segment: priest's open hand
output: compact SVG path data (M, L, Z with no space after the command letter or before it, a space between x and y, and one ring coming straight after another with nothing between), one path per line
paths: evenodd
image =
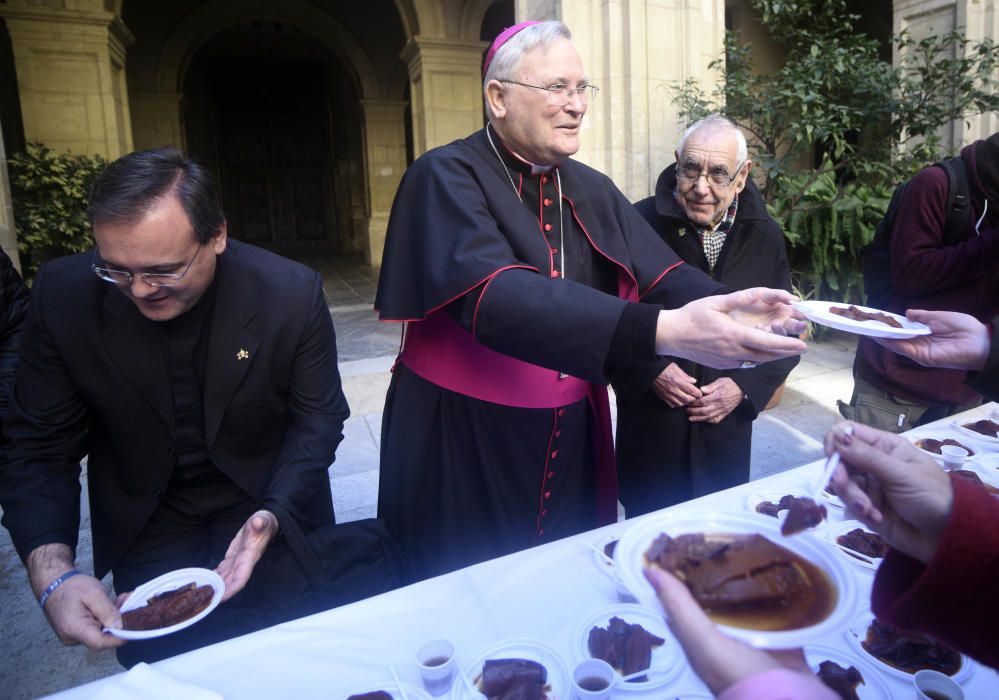
M253 569L265 550L270 541L278 533L278 524L277 517L269 511L259 510L250 517L233 539L222 562L216 567L216 571L222 578L225 584L224 602L244 588L252 573Z

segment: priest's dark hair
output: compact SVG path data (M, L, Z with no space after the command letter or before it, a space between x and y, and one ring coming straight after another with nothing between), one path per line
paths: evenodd
M129 224L139 222L165 195L176 194L191 223L198 241L203 244L208 242L225 223L215 179L208 170L186 157L177 149L167 147L134 152L118 158L97 176L91 186L87 214L92 227L100 223Z

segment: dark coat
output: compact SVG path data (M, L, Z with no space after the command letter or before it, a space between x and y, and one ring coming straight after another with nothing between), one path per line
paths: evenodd
M731 377L747 397L719 424L690 423L685 407L670 408L647 388L658 373L644 375L641 382L625 377L614 385L618 395L617 451L621 501L630 517L748 481L751 451L752 422L797 363L798 357L782 359L747 370L715 370L682 359L662 357L656 368L659 372L673 361L704 386L721 377ZM750 180L740 196L737 217L727 236L712 276L732 290L761 286L790 290L791 286L784 238L779 224L770 217L758 189ZM684 261L706 273L709 267L694 226L686 219L673 194L676 185L675 164L660 174L654 195L635 204L637 210Z
M20 339L22 328L28 305L29 294L26 286L6 253L0 250L0 427L6 413L20 355Z
M12 442L11 459L0 469L0 496L6 525L22 558L39 545L61 542L75 547L79 527L80 459L88 453L88 484L96 577L100 578L121 559L156 507L176 464L173 405L164 349L153 326L121 292L92 274L90 252L59 259L42 267L36 278L23 338L23 358L5 427ZM206 445L212 463L263 506L280 503L308 528L333 522L328 474L348 411L337 368L334 331L317 272L249 245L230 240L219 261L216 297L208 339L204 412Z

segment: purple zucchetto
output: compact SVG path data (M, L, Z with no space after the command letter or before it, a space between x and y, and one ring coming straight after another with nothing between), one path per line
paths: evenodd
M497 51L520 31L532 25L541 23L537 21L525 21L507 28L498 35L492 43L486 56L483 68L483 78L487 73L490 65Z

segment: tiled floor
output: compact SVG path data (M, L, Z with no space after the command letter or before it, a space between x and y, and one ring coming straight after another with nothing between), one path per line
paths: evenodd
M391 364L398 347L399 329L392 324L380 324L372 310L377 281L375 272L353 260L315 259L307 261L323 273L326 292L337 333L341 375L352 413L344 427L344 440L338 449L330 480L338 520L344 521L374 516L378 484L378 455L382 409ZM120 671L112 653L88 652L80 647L64 647L56 640L29 592L24 572L5 530L0 529L0 624L4 630L0 646L0 698L33 698ZM810 350L790 376L781 405L763 414L755 423L752 474L756 478L818 459L821 455L821 435L838 417L834 400L849 397L852 385L850 369L855 348L852 338L838 336L810 344ZM91 566L89 523L86 519L80 532L79 563L84 570Z

